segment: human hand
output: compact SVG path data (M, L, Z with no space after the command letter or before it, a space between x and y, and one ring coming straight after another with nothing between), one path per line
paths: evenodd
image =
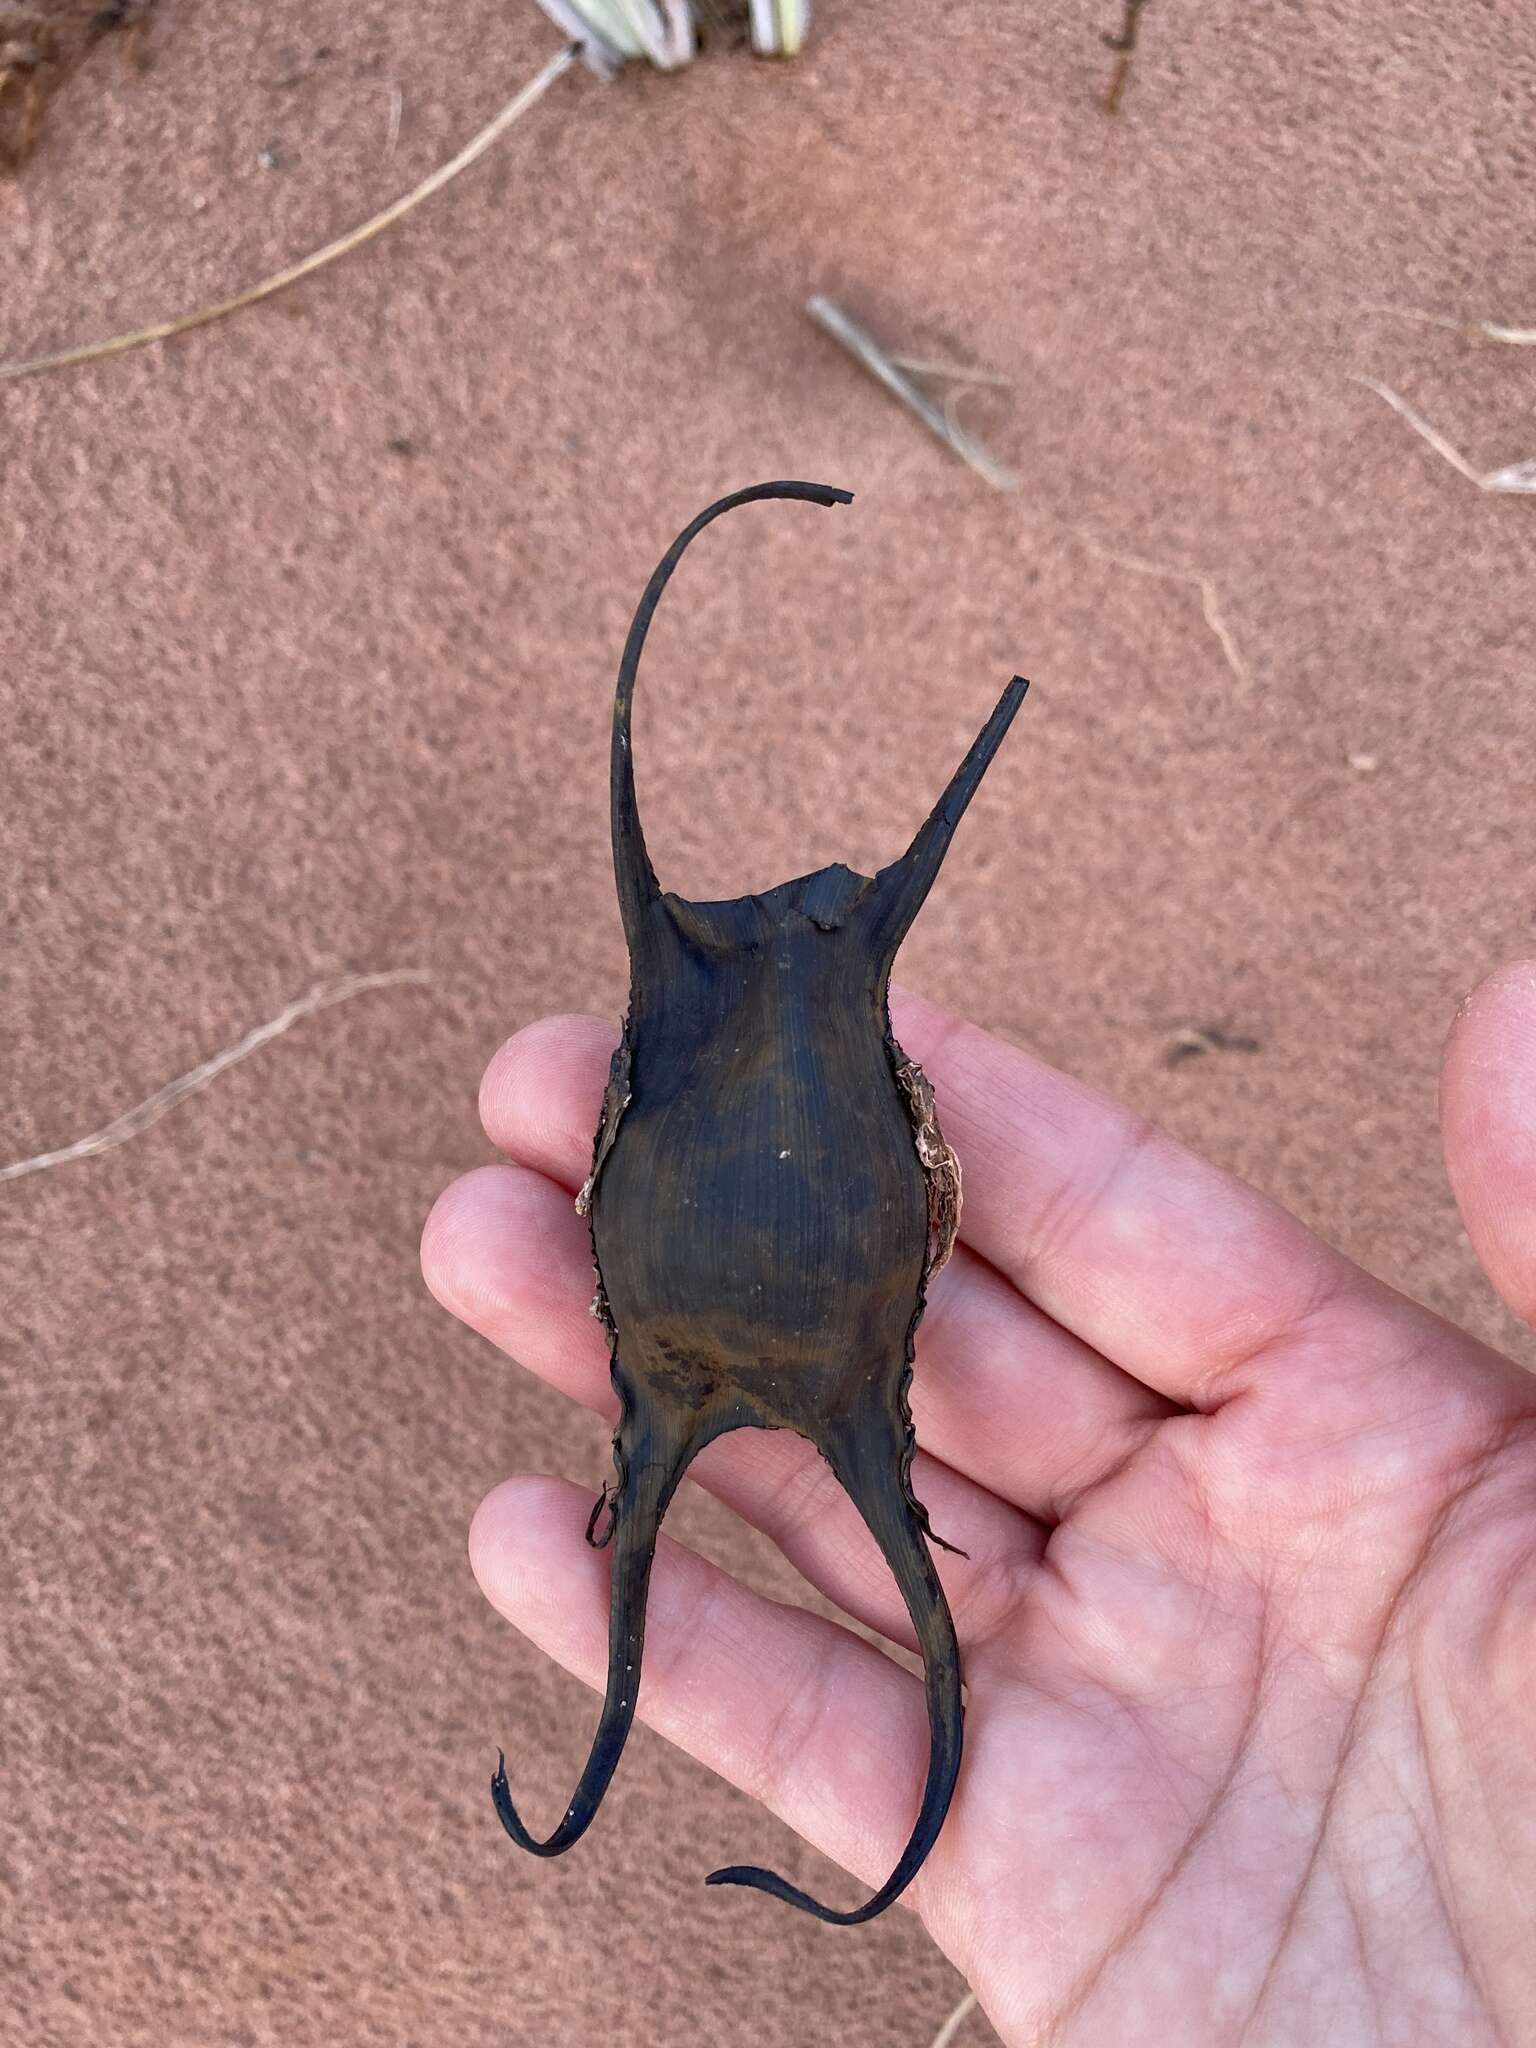
M966 1180L960 1247L934 1284L916 1355L914 1489L940 1531L970 1554L937 1558L963 1648L968 1699L963 1773L942 1835L907 1896L1008 2043L1114 2048L1536 2042L1536 1377L1360 1271L1273 1204L1089 1089L914 998L892 992L895 1035L928 1072ZM888 1875L915 1814L930 1740L921 1682L840 1624L765 1600L663 1536L652 1584L640 1718L760 1800L869 1885ZM427 1284L454 1313L565 1393L611 1413L605 1338L590 1316L590 1238L570 1199L586 1172L615 1030L590 1018L555 1018L518 1033L490 1063L480 1098L487 1131L512 1163L465 1175L436 1204L422 1243ZM1536 1321L1536 962L1486 981L1456 1019L1441 1100L1447 1163L1475 1249L1509 1305ZM492 1604L545 1651L599 1689L606 1667L608 1564L582 1541L591 1493L558 1479L519 1476L490 1493L470 1530L472 1565ZM709 1447L689 1474L753 1524L846 1613L911 1649L906 1611L872 1540L818 1456L799 1438L743 1430Z

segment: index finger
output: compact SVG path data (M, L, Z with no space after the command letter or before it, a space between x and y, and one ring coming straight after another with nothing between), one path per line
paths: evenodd
M1192 1154L1124 1106L908 991L892 987L891 1008L894 1035L933 1081L941 1126L963 1167L960 1237L1052 1319L1141 1384L1187 1407L1214 1407L1327 1306L1354 1319L1390 1308L1397 1322L1410 1307L1248 1185ZM516 1087L512 1120L500 1056L487 1073L481 1106L490 1135L547 1171L559 1171L574 1184L590 1163L595 1110L580 1089ZM595 1100L602 1064L594 1041L591 1094ZM577 1096L584 1103L582 1129L575 1129Z

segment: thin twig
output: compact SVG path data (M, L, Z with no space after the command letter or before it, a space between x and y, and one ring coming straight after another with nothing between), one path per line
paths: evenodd
M1372 390L1393 408L1407 423L1446 462L1480 490L1498 494L1536 494L1536 458L1530 458L1487 472L1480 472L1401 396L1385 384L1365 375L1353 374L1353 380Z
M931 2048L949 2048L965 2021L976 2008L978 2002L975 1992L968 1992L946 2019L931 2043Z
M874 339L829 298L817 293L806 302L807 314L839 343L944 444L998 490L1011 491L1017 487L1017 479L982 444L947 418L944 411L903 371Z
M403 93L398 85L392 84L389 88L389 113L387 133L386 154L392 157L398 144L403 114Z
M1241 686L1246 689L1252 687L1253 676L1219 608L1219 593L1213 579L1201 571L1157 562L1107 549L1086 529L1073 527L1072 531L1086 549L1099 560L1154 579L1181 582L1198 590L1204 622L1220 644L1228 666Z
M426 983L431 975L421 968L402 968L372 973L353 974L317 983L277 1014L190 1071L179 1076L95 1132L67 1146L0 1166L0 1183L107 1151L142 1133L188 1097L208 1087L213 1080L307 1016L369 990L407 983Z
M14 379L113 356L209 324L268 297L347 254L386 229L469 168L534 104L575 60L581 47L573 43L551 60L460 152L379 214L301 260L222 301L199 310L102 341L80 345L37 358L0 363L0 380Z
M1147 0L1124 0L1124 12L1119 35L1103 34L1103 40L1106 46L1117 53L1117 63L1103 103L1105 113L1112 116L1116 114L1127 82L1138 39L1141 13Z

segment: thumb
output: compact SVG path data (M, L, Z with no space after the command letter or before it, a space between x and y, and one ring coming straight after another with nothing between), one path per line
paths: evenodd
M1440 1094L1442 1138L1449 1177L1475 1250L1494 1287L1517 1314L1536 1325L1536 959L1510 963L1488 976L1464 1002L1451 1029L1443 1063Z

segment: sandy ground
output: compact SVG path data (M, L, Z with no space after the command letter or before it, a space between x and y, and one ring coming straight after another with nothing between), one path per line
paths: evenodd
M1497 1341L1519 1342L1474 1267L1438 1164L1436 1059L1455 1001L1494 962L1536 948L1530 804L1536 503L1478 495L1350 375L1392 383L1484 467L1536 454L1536 358L1373 311L1382 303L1532 325L1534 21L1523 7L1156 5L1120 120L1099 113L1113 8L823 0L812 51L789 69L720 54L679 77L569 78L490 159L386 240L282 301L164 349L0 390L4 1157L76 1139L334 972L422 964L432 977L315 1016L122 1149L3 1187L5 1599L0 2038L34 2047L639 2042L663 2048L922 2048L963 1987L905 1914L847 1935L698 1881L737 1859L839 1882L750 1803L641 1733L594 1835L555 1866L512 1853L484 1790L499 1740L534 1818L556 1811L585 1749L593 1704L482 1605L462 1553L473 1504L517 1466L602 1480L606 1434L447 1320L416 1277L419 1224L445 1182L486 1155L473 1094L498 1039L551 1008L620 1009L624 967L603 823L610 674L641 582L677 526L717 492L783 473L856 488L851 512L759 507L708 536L654 633L636 741L652 848L670 886L724 896L841 858L865 870L897 851L1014 666L1036 687L901 961L903 978L1129 1099L1277 1195L1379 1273ZM99 49L56 100L42 151L0 195L0 354L29 354L214 298L350 225L449 155L558 44L532 6L177 2L144 78ZM818 288L910 346L987 362L1016 383L968 414L1024 479L1002 498L945 455L802 317ZM787 1570L691 1491L674 1526L763 1585L793 1595ZM1114 564L1105 550L1209 576L1243 673L1206 625L1198 586ZM1184 1026L1258 1042L1167 1065Z

